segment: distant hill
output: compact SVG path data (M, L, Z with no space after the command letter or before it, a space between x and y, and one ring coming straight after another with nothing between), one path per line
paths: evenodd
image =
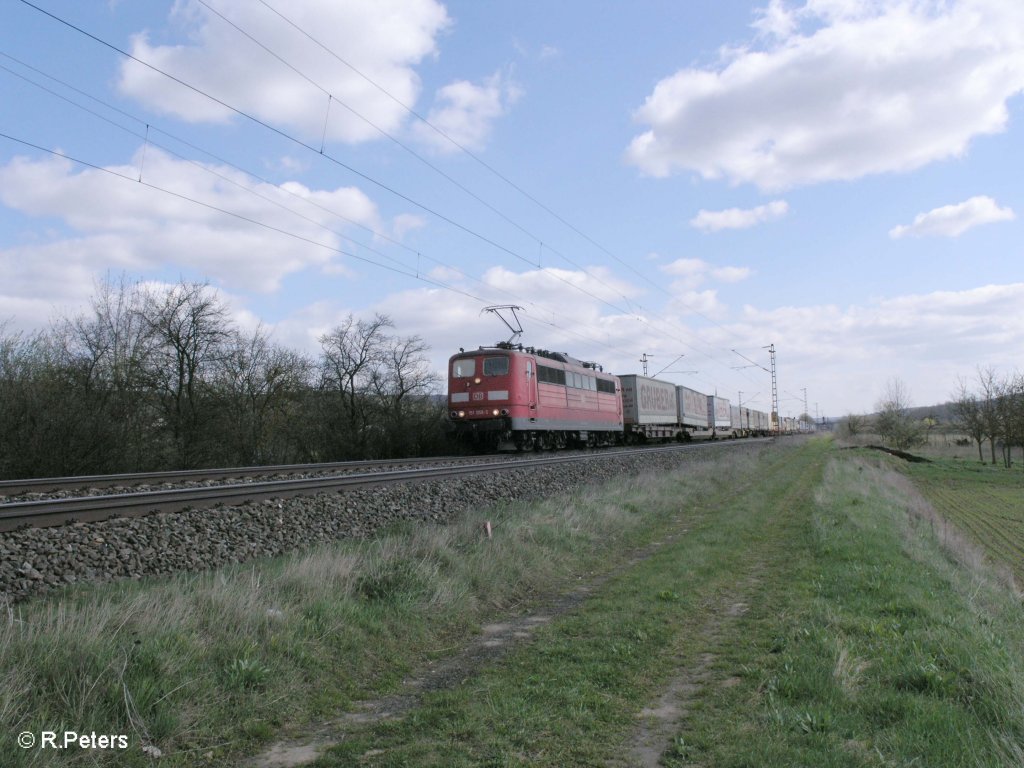
M946 403L928 406L915 407L908 409L909 414L914 418L919 420L930 417L935 419L941 423L949 423L955 421L956 418L952 403Z
M927 406L921 406L909 408L908 413L916 420L921 420L929 417L936 419L939 423L944 424L952 423L956 421L953 403L945 403ZM869 419L873 419L879 415L876 411L868 414L861 414ZM829 421L841 421L846 417L830 418Z

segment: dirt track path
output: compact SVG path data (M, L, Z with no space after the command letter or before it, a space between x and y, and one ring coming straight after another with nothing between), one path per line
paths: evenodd
M658 768L680 733L685 731L689 714L697 698L711 686L731 687L739 682L739 678L716 666L724 646L733 645L740 617L746 615L752 605L764 604L770 599L769 592L780 583L779 573L787 567L787 539L785 530L768 524L759 538L761 546L737 564L734 579L709 602L703 619L695 629L687 633L686 653L680 654L678 671L668 681L657 696L637 714L638 722L627 748L628 760L612 760L608 766L638 766L642 768ZM781 518L787 510L808 502L819 480L821 468L819 464L807 463L802 470L774 494L766 495L766 503L761 513L766 521Z
M427 694L454 689L496 666L504 656L533 642L538 628L553 625L575 613L591 598L606 599L610 582L635 578L638 571L657 569L655 564L686 550L687 541L698 529L715 541L715 519L726 504L739 524L736 534L715 542L715 570L705 581L681 582L678 589L694 596L695 610L679 617L670 663L676 670L662 677L658 688L635 712L635 726L617 751L620 756L602 761L610 768L658 766L677 736L687 731L687 720L697 699L710 689L730 687L738 682L724 657L750 607L763 605L780 582L787 563L787 534L775 522L809 499L820 476L821 462L807 459L767 489L738 488L703 505L680 511L674 530L615 569L568 592L543 601L526 614L510 616L482 628L482 632L455 653L428 666L406 680L399 691L382 698L364 701L355 709L317 727L298 740L282 742L244 764L256 768L288 768L314 763L326 750L361 734L375 734L377 728L419 711ZM375 764L386 756L373 737L359 764ZM325 764L340 765L333 756Z
M381 698L361 701L355 710L322 724L303 738L279 742L263 753L244 763L252 768L294 768L315 762L323 751L339 743L354 730L371 727L377 723L403 716L418 706L424 694L449 688L462 683L518 646L529 641L535 630L572 611L610 579L636 565L662 546L688 532L684 527L669 538L634 554L625 564L566 593L543 600L532 612L514 616L483 626L481 634L455 653L434 663L405 680L401 691Z

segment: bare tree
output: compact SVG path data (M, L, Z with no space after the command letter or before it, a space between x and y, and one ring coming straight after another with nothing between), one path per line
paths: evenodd
M866 420L864 416L859 414L849 413L845 419L844 424L846 432L849 437L854 437L863 432Z
M391 337L386 340L380 365L373 381L374 390L386 428L386 453L391 456L403 456L419 452L419 435L424 425L423 418L429 424L437 420L437 413L426 398L437 386L441 379L431 368L426 355L430 347L418 336L405 337Z
M999 382L995 408L999 422L999 442L1001 449L1003 463L1006 468L1010 468L1012 464L1011 450L1015 446L1024 446L1024 382L1018 374L1014 376L1004 378Z
M961 429L976 443L979 455L979 461L984 464L983 445L987 434L985 421L983 417L981 405L977 396L968 390L966 382L961 379L957 382L959 386L953 397L952 406L957 425Z
M203 381L214 373L214 367L225 354L224 348L233 333L226 306L206 283L180 283L168 289L155 289L144 292L141 316L153 345L148 367L149 381L159 396L165 423L169 429L178 465L184 467L195 466L203 462L204 423Z
M912 418L909 412L911 405L909 391L901 380L894 377L888 381L885 392L877 407L879 412L876 424L876 428L881 436L899 450L904 450L920 443L922 439L921 425Z
M386 455L403 456L438 450L443 440L443 400L433 395L439 380L428 363L426 345L420 337L390 335L391 321L381 314L366 322L352 317L322 337L323 353L318 362L274 343L262 328L243 334L231 323L226 306L206 284L184 282L175 286L149 287L122 279L100 283L89 311L55 323L49 330L30 335L9 333L0 322L0 476L33 476L180 468L206 464L261 463Z
M367 456L374 403L370 396L384 360L388 327L392 327L391 320L386 316L377 314L371 321L357 320L350 314L344 322L319 339L323 352L320 365L322 390L335 396L336 408L328 407L328 422L340 430L332 436L335 445L345 456L362 457Z
M105 447L109 442L102 405L90 386L87 367L73 355L73 346L65 335L55 330L45 333L7 335L0 343L0 469L7 476L63 475L87 472L102 468Z
M303 390L308 387L311 363L305 356L272 343L261 327L250 334L237 333L226 343L215 386L226 423L225 442L230 445L236 463L281 463L296 459L287 446L288 420L302 421L298 405Z
M60 332L75 348L70 354L86 372L88 389L102 414L107 441L103 466L98 466L95 471L142 469L152 465L150 444L156 415L146 385L146 373L152 348L152 339L141 313L142 292L139 284L122 277L116 280L108 279L98 283L91 304L91 311L57 325Z
M996 464L996 442L1000 439L1002 428L998 402L1000 394L1001 385L997 377L995 369L991 367L983 369L979 367L976 374L979 387L979 401L980 415L984 430L985 438L989 441L991 454L991 463Z

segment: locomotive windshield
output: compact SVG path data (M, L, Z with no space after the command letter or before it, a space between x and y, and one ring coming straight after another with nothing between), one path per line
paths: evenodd
M509 371L509 357L501 356L503 357L488 357L483 360L483 372L485 376L490 376L507 375Z
M466 378L474 376L475 372L475 359L471 358L455 360L452 365L452 374L454 378Z

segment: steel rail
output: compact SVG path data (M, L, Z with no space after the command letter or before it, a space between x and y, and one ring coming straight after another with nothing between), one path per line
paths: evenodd
M560 455L514 461L491 461L453 466L404 469L380 472L230 484L211 487L183 488L19 502L0 504L0 533L27 526L48 527L71 522L94 522L116 517L132 517L158 512L176 512L187 508L198 509L223 504L230 505L273 498L287 498L329 491L346 491L396 483L444 479L483 473L540 468L573 462L613 459L647 453L688 451L707 446L734 443L751 444L751 439L740 441L722 441L579 455ZM755 442L771 440L766 437Z
M173 470L136 473L0 480L0 496L12 496L27 492L42 492L139 484L184 482L281 474L292 474L312 472L327 472L376 466L386 467L412 463L423 464L456 461L468 462L485 460L477 456L447 456L412 459L362 460L336 462L183 470Z

